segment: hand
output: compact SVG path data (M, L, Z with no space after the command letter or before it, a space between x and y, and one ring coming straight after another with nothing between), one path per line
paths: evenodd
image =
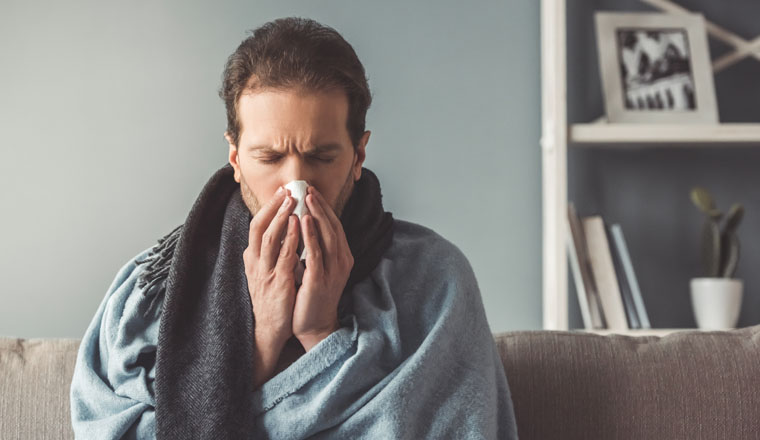
M246 275L251 298L255 322L255 334L257 345L265 341L271 346L266 349L279 352L292 334L292 318L295 299L295 288L294 269L298 258L296 251L300 234L297 216L291 215L296 205L288 190L282 189L256 214L251 222L249 232L249 244L243 254ZM287 234L281 245L281 240L284 233Z
M351 253L342 225L331 207L314 187L310 186L307 191L306 203L310 213L302 216L301 223L304 245L307 251L306 266L302 282L297 294L293 315L293 333L307 351L320 341L339 328L337 313L338 304L354 263L354 259Z

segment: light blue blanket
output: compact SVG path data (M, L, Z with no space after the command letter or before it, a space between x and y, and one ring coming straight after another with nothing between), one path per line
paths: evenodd
M507 380L486 318L477 282L468 260L457 247L427 227L396 219L393 243L370 276L353 287L354 311L342 322L343 326L251 394L257 430L250 438L295 439L307 438L322 439L517 439L516 424ZM108 290L82 340L71 386L71 416L77 439L154 438L155 426L153 381L155 377L154 362L160 315L141 318L149 302L135 285L141 269L134 261L147 255L147 248L121 268Z

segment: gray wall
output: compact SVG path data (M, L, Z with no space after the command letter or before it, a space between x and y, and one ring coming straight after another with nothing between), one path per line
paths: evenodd
M429 226L460 247L475 268L492 331L541 328L541 295L539 23L538 1L319 1L142 2L116 5L98 1L48 2L4 1L0 5L0 203L4 212L0 224L0 336L37 337L81 337L120 266L182 222L209 175L226 162L224 106L216 95L225 59L246 35L245 31L278 17L296 15L310 17L336 28L352 43L367 69L375 101L368 114L368 129L372 130L366 166L378 174L383 188L385 205L396 217Z
M745 295L738 326L760 324L760 242L757 238L760 234L760 172L760 147L718 145L711 147L685 148L668 146L616 149L571 149L568 156L569 198L575 202L582 216L600 214L608 223L620 223L625 236L652 326L667 328L696 327L689 296L689 279L703 275L700 259L700 232L703 216L691 203L689 193L693 186L704 186L713 193L719 209L725 212L735 201L745 205L745 216L738 230L741 254L736 276L744 280ZM652 10L633 0L590 0L574 3L568 14L569 118L576 123L590 121L603 114L601 91L592 17L592 10ZM760 61L747 59L714 76L720 117L722 122L760 122ZM730 0L717 2L709 0L677 1L690 10L700 11L709 19L747 39L752 39L760 33L760 3L752 0ZM582 327L575 291L571 286L571 328ZM725 53L728 48L710 39L710 49L713 59Z

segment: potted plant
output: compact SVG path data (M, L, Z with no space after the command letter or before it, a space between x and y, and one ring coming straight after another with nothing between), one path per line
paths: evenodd
M725 217L721 211L716 208L714 200L706 188L696 187L691 190L691 201L706 215L702 231L702 260L706 276L691 279L690 286L691 300L695 318L700 329L726 329L735 328L738 319L742 301L743 283L741 279L734 278L739 258L740 247L736 232L737 228L743 217L744 209L742 205L737 203L733 204Z

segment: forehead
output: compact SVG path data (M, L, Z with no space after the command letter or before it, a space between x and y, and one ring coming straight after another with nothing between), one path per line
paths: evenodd
M340 90L320 92L292 90L279 90L265 89L242 94L238 102L238 115L241 127L241 144L282 140L301 142L344 141L349 139L347 130L348 106L346 94Z

